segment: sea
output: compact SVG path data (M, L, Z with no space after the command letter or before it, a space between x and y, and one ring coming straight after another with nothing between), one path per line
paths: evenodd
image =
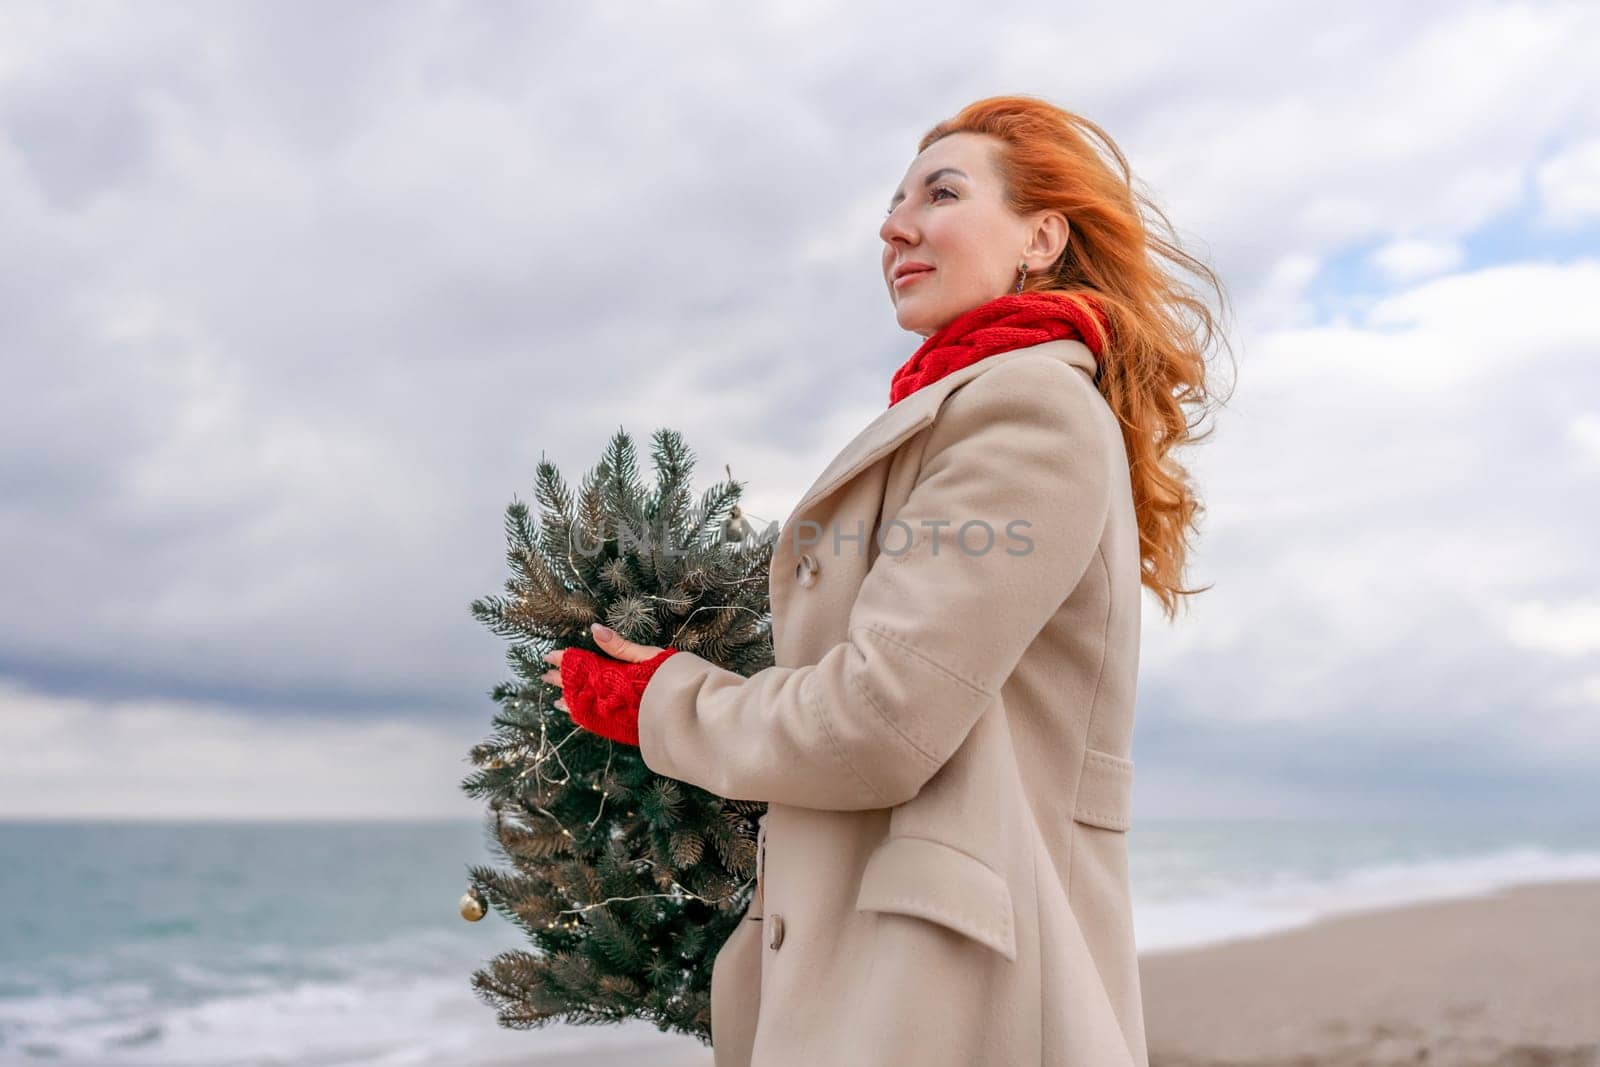
M523 934L494 913L467 923L457 911L471 865L503 866L490 849L483 822L469 820L426 822L0 822L0 1063L36 1065L352 1065L570 1063L574 1054L630 1048L665 1048L647 1038L699 1043L684 1035L661 1035L648 1023L515 1030L497 1025L494 1009L471 992L470 974L499 953L528 946ZM1600 878L1600 824L1493 824L1478 820L1372 823L1146 820L1128 836L1136 938L1141 953L1194 947L1298 927L1332 915L1434 899L1479 895L1524 883ZM616 1061L647 1067L648 1056L619 1057Z

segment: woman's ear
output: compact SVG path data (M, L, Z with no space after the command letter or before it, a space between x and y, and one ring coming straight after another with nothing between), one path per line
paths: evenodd
M1065 215L1059 212L1051 212L1040 217L1035 224L1025 252L1031 257L1035 256L1043 260L1048 265L1039 269L1044 270L1055 263L1066 249L1070 238L1070 225Z

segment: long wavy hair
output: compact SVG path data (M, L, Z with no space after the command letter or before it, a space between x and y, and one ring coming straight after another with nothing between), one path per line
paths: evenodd
M927 131L917 151L957 131L985 134L1000 140L996 161L1009 206L1019 215L1055 210L1069 219L1069 243L1050 268L1026 275L1025 289L1089 295L1109 320L1109 336L1099 338L1102 355L1096 383L1120 421L1128 455L1139 536L1142 584L1156 594L1169 621L1176 616L1178 598L1205 591L1181 586L1191 536L1203 511L1187 470L1170 454L1176 447L1210 437L1194 430L1212 404L1205 355L1218 340L1232 351L1210 308L1180 275L1193 274L1217 293L1219 315L1225 314L1229 299L1216 272L1181 247L1170 221L1148 196L1136 190L1128 161L1109 135L1093 121L1030 95L1002 95L978 100Z

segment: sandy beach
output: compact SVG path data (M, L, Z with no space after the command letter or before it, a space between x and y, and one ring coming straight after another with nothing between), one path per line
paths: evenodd
M1473 1067L1600 1067L1600 880L1523 886L1480 897L1439 901L1327 918L1301 929L1194 949L1140 955L1152 1067L1342 1067L1421 1064ZM661 1040L578 1053L538 1055L535 1039L520 1063L566 1067L711 1067L711 1052L696 1043L662 1035Z
M1152 1067L1231 1067L1339 1065L1446 1064L1457 1067L1600 1067L1600 881L1524 885L1483 897L1431 902L1388 910L1332 917L1295 931L1185 951L1140 956Z

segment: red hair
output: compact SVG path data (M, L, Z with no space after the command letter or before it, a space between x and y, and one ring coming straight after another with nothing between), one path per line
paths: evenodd
M1105 131L1091 120L1029 95L1006 95L978 100L929 130L918 144L919 153L940 138L959 131L987 135L999 141L994 161L1009 207L1019 215L1058 210L1068 218L1070 233L1065 251L1048 269L1027 275L1025 289L1081 294L1098 305L1111 322L1096 382L1121 423L1129 462L1140 543L1141 582L1157 595L1169 620L1175 616L1179 597L1205 591L1180 585L1192 533L1203 510L1186 469L1169 453L1179 445L1205 439L1212 431L1196 434L1187 409L1203 412L1211 406L1205 354L1221 335L1209 307L1176 277L1180 271L1195 275L1215 291L1222 309L1228 298L1215 271L1181 248L1169 220L1148 197L1135 190L1127 159Z

